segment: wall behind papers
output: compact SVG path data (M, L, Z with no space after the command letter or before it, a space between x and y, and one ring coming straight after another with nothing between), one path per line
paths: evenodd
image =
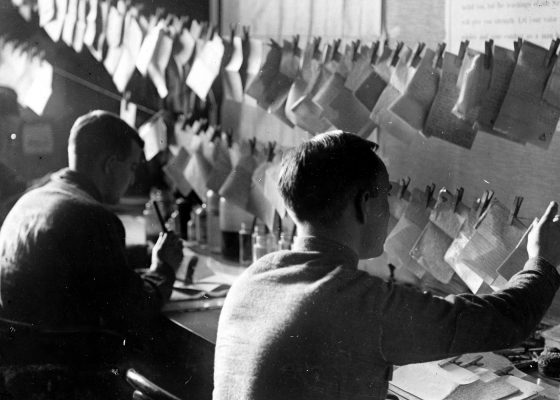
M519 216L527 223L542 212L551 199L560 200L560 164L557 160L560 149L560 135L557 131L548 150L543 150L530 144L522 145L479 131L471 150L467 150L435 138L426 139L419 135L410 143L406 144L390 136L381 134L377 138L382 147L382 155L388 166L391 178L396 180L409 175L412 180L411 185L420 188L434 182L438 189L444 186L452 190L459 186L465 187L465 201L468 205L486 189L494 190L498 198L507 205L512 205L516 195L525 197ZM385 2L386 28L393 46L395 40L401 40L411 47L421 40L433 49L438 42L446 41L446 27L450 26L449 13L450 9L446 7L446 0L397 0ZM223 1L222 16L223 27L229 27L230 23L252 24L249 15L239 18L239 10L247 8L251 3L257 11L252 15L259 16L258 35L265 39L267 26L272 37L278 34L278 24L273 21L275 14L267 14L268 6L262 4L284 2L238 1ZM271 138L284 136L295 144L309 136L298 128L292 129L261 109L252 111L254 119L243 124L242 136L252 137L251 127L268 132ZM517 18L518 9L504 6L500 18ZM455 10L461 10L460 4L483 2L478 0L451 0L458 3ZM336 26L341 18L333 18L333 32L340 33L341 28ZM456 32L466 32L464 28L447 31L457 37ZM467 13L455 12L455 18L466 18ZM348 0L345 5L361 3L361 0L354 1ZM305 30L302 23L300 32L309 34L309 29ZM543 38L543 44L548 48L549 39ZM500 3L528 3L513 0ZM307 1L285 2L287 3L302 4ZM262 19L268 15L268 25ZM451 44L450 51L456 52ZM551 7L556 4L549 0Z

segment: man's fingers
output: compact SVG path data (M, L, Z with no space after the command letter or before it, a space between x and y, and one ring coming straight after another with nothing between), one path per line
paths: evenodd
M541 220L544 222L545 221L552 222L558 211L558 204L554 201L552 201L549 205L544 214Z

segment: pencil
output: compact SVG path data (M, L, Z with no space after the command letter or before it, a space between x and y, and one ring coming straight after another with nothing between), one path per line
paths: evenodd
M162 232L164 233L168 233L168 231L165 225L165 222L161 213L158 205L156 201L154 200L153 199L152 203L156 212L157 216L162 228Z

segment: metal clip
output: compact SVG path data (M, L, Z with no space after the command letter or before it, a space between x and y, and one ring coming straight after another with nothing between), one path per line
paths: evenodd
M400 181L400 188L398 194L398 198L401 199L403 198L410 183L411 179L411 178L407 176L406 178L402 178Z
M464 193L464 189L463 187L459 187L458 189L457 187L457 191L454 202L453 211L456 213L458 209L458 207L462 200Z
M433 195L435 191L435 183L430 184L432 185L427 185L425 190L426 200L425 207L428 208L429 208L433 200Z
M485 46L484 67L489 70L492 65L493 55L493 46L494 42L493 39L491 39L485 42Z

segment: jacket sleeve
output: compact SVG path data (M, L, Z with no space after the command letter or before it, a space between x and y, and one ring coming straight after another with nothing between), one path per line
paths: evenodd
M537 325L550 305L560 284L560 277L555 268L543 259L537 258L528 260L524 270L512 277L506 289L490 295L480 295L464 294L442 298L411 288L395 285L386 286L386 292L381 298L386 299L380 308L381 336L379 345L385 360L396 365L434 360L464 353L496 350L512 346L525 339Z
M101 314L109 326L121 331L136 332L160 312L162 306L169 298L175 277L174 270L170 266L163 264L151 269L141 277L129 266L125 251L124 228L116 216L105 217L105 223L98 226L99 231L95 235L96 245L91 256L95 261L94 269L97 276L96 285L98 292L95 298Z

